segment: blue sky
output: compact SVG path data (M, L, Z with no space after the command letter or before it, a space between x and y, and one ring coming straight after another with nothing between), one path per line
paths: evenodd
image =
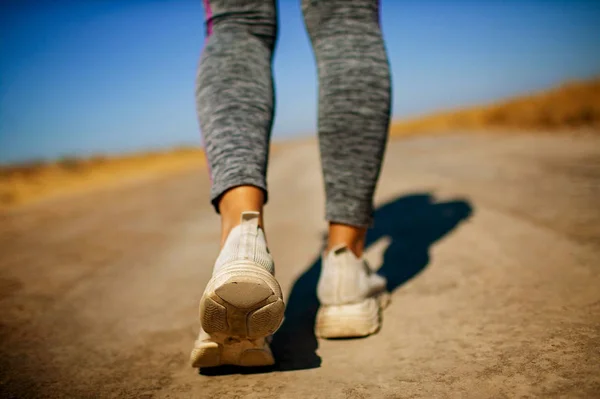
M188 144L199 145L201 141L194 105L194 78L204 39L202 0L108 1L55 1L5 0L0 4L0 163L66 156L124 152ZM461 107L551 87L566 80L591 77L600 73L600 52L597 47L600 36L600 2L591 0L522 0L502 1L382 0L382 26L392 67L393 85L393 114L395 118L411 117L443 109ZM314 133L316 124L317 88L314 60L303 24L298 0L279 0L280 33L274 63L277 94L277 112L273 134L274 140Z

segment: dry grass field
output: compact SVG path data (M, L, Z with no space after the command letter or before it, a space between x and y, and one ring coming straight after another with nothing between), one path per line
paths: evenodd
M74 158L65 158L52 162L39 162L4 166L0 168L0 209L7 208L67 193L79 192L138 179L142 179L151 176L158 176L194 168L205 164L205 158L202 150L193 148L183 148L162 152L144 153L110 157L99 156L86 159Z
M410 120L400 121L393 123L390 130L392 136L405 136L434 131L438 132L462 130L485 131L500 129L504 132L508 130L523 131L574 131L583 130L600 131L600 76L594 80L570 82L548 91L510 99L493 104L466 109L448 111Z

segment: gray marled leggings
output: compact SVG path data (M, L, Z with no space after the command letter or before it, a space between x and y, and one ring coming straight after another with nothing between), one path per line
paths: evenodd
M373 199L386 144L390 117L391 81L387 56L379 25L379 0L302 0L302 11L317 61L319 84L318 130L326 197L326 220L365 228L372 223ZM267 197L266 175L270 137L274 112L274 90L272 76L272 59L277 31L276 0L204 0L206 18L207 38L198 69L196 95L198 117L205 144L212 182L211 199L216 208L220 196L229 189L241 185L252 185L262 189Z

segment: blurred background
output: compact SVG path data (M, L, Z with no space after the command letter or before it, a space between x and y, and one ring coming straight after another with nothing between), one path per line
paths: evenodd
M14 172L39 173L41 165L60 163L59 173L94 163L96 170L102 163L104 179L112 179L115 170L124 171L141 165L151 169L178 168L199 160L200 134L195 112L194 87L196 68L205 37L204 14L201 0L153 1L25 1L2 1L0 16L0 162L3 172L0 200L5 205L21 202L44 191L42 187L30 188ZM437 1L381 0L381 20L393 74L393 136L453 129L485 130L495 126L523 129L597 129L600 118L600 91L597 77L600 72L600 2L587 0ZM317 92L316 71L298 0L279 0L279 36L274 63L277 97L273 141L313 136L316 128ZM106 164L107 157L123 154L115 168ZM178 148L179 156L165 155L164 150Z

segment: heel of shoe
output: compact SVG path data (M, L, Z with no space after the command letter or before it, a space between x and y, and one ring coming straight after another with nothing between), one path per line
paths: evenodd
M224 340L228 337L232 337L244 339L254 339L263 338L272 334L278 329L282 322L285 308L277 282L273 277L249 272L245 270L232 270L219 283L205 293L200 304L200 318L202 326L206 332Z
M381 327L382 319L382 308L386 305L389 300L387 295L382 295L379 297L368 298L361 302L352 304L321 306L316 316L315 334L321 338L354 338L367 336L378 332Z

